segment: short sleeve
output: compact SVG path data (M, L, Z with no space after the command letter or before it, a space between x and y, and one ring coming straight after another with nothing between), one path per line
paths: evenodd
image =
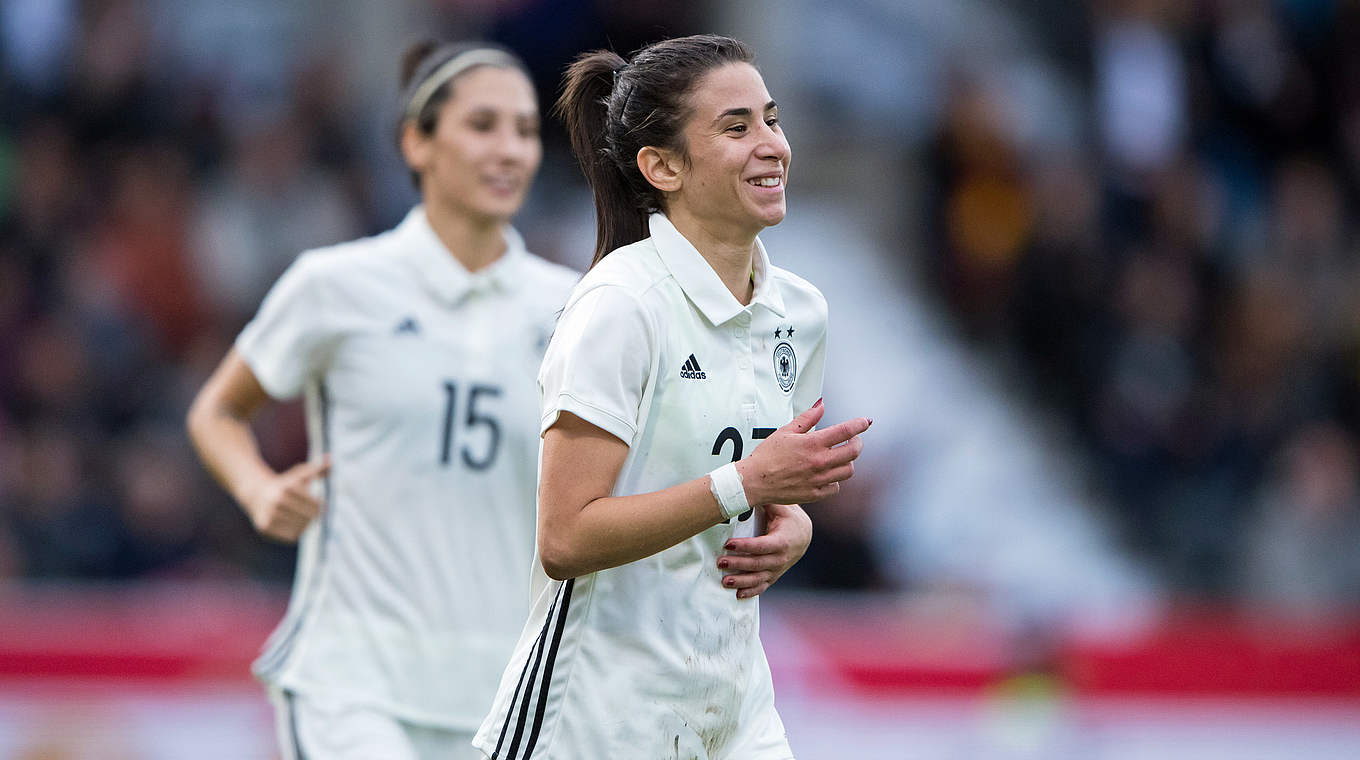
M569 412L619 438L630 446L638 429L642 403L654 360L654 349L657 344L651 317L637 297L617 286L603 285L591 289L569 304L559 320L539 373L542 415L540 433L546 432L557 420L561 412Z
M235 349L251 369L266 392L275 399L290 399L300 394L307 379L320 369L335 330L323 297L323 288L316 262L310 255L303 255L295 261L270 290L256 315L245 327L236 340Z

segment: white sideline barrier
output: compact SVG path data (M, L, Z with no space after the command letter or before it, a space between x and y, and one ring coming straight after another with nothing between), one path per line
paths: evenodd
M1102 700L1063 705L956 697L866 699L838 693L784 693L780 696L780 707L799 760L1251 760L1353 760L1360 755L1360 714L1355 705L1252 701ZM261 692L248 682L168 688L150 683L26 684L0 683L0 759L22 760L272 760L275 755L271 712Z
M1360 754L1360 624L1343 622L1334 630L1292 627L1283 619L1196 643L1196 638L1232 625L1232 617L1212 618L1196 627L1164 629L1158 646L1127 650L1136 667L1131 676L1125 650L1072 652L1063 675L1010 678L1016 647L984 614L928 604L913 606L901 597L783 593L765 603L761 632L774 673L777 701L799 760L1353 760ZM283 609L279 591L246 586L167 585L129 588L0 588L0 760L271 760L276 756L272 713L261 688L249 677L248 664ZM1187 678L1151 686L1140 668L1168 669L1170 663ZM1091 676L1100 666L1124 685Z

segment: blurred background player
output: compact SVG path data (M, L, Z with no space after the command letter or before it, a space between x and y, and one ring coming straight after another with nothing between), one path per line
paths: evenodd
M577 274L529 255L507 220L518 210L542 157L536 94L518 59L503 49L473 45L413 45L404 58L399 146L423 199L392 232L303 254L282 277L195 400L189 414L189 432L206 465L241 505L261 534L282 541L301 540L292 602L254 669L270 686L285 757L379 758L457 757L469 753L467 732L479 717L525 605L525 572L531 552L533 490L536 404L526 378L534 371L559 306ZM249 421L270 399L288 399L305 392L310 460L277 473L260 457Z
M745 44L730 38L703 34L653 43L626 60L611 52L586 53L567 70L558 107L594 195L598 233L593 266L568 301L539 373L543 429L535 606L475 744L489 757L507 760L586 758L731 758L781 760L792 756L775 707L769 667L759 640L758 602L727 594L744 559L723 554L751 538L765 518L773 525L809 520L798 504L832 496L851 475L869 419L855 419L817 432L826 344L826 300L810 283L772 265L756 234L783 219L790 152L773 102Z

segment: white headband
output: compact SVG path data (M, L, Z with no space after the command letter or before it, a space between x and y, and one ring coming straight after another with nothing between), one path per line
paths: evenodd
M455 56L438 67L416 89L408 102L403 119L415 119L438 88L466 69L479 65L491 65L501 67L518 68L513 58L504 52L491 48L480 48L467 51Z

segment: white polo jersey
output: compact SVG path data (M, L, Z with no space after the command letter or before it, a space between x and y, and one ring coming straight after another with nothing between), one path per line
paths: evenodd
M495 760L705 759L782 760L791 756L773 701L770 672L758 637L758 599L739 600L723 585L716 561L729 537L751 534L754 520L731 519L651 557L565 581L552 581L534 562L535 605L474 744ZM701 477L716 467L749 454L762 439L812 405L821 395L827 312L824 297L808 282L772 266L758 240L752 303L742 307L695 248L660 214L652 215L649 238L609 253L575 288L559 322L539 375L544 432L566 410L626 441L630 449L613 491L614 496L652 492Z
M300 538L298 564L289 610L254 667L258 676L281 689L302 692L318 704L371 706L408 722L472 731L484 715L529 607L535 523L538 406L534 378L559 310L580 274L528 254L518 233L507 230L508 251L489 267L469 274L432 231L422 207L415 207L397 228L377 236L304 253L277 282L235 345L269 395L283 400L305 392L311 459L330 453L334 464L324 482L324 510Z

